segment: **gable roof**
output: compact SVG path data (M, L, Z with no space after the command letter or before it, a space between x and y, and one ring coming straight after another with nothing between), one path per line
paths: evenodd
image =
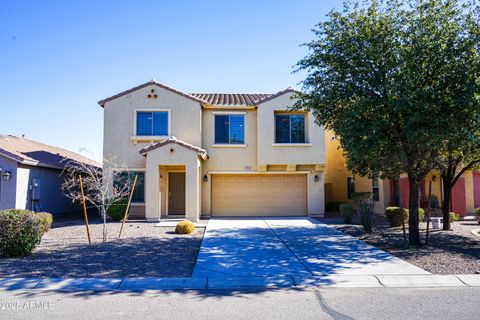
M278 92L276 93L263 98L263 99L258 100L256 103L258 105L266 102L276 98L284 94L289 93L294 93L298 94L301 93L301 92L290 87L286 89Z
M207 104L217 106L228 106L232 107L237 106L257 106L260 104L282 95L288 92L299 93L301 92L292 88L288 88L274 94L268 93L186 93L171 87L152 79L151 81L132 88L102 100L97 103L104 108L105 103L123 96L148 86L154 85L182 96L197 102L202 106Z
M271 95L272 94L259 93L261 94L237 93L191 93L191 95L203 100L212 105L248 105L252 106L256 105L256 102L262 99Z
M57 147L45 144L32 140L9 135L0 135L0 155L22 164L59 169L63 169L69 160L80 162L97 167L101 167L101 164L74 152Z
M145 156L147 153L151 151L172 143L177 144L186 148L197 152L203 159L207 159L207 152L206 150L188 143L184 141L180 140L175 137L172 136L167 139L160 142L155 143L149 146L143 148L139 150L140 154Z
M154 85L164 89L185 97L194 101L198 102L203 105L207 102L205 101L187 93L182 92L172 87L166 85L157 81L153 79L148 82L119 93L112 96L99 101L98 104L103 107L104 107L105 103L123 96L138 90L145 87L152 85Z

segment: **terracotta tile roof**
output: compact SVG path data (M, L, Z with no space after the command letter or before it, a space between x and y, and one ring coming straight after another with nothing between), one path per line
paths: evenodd
M301 92L299 91L294 89L290 87L286 89L270 95L263 98L255 102L258 105L265 102L266 102L282 95L286 93L293 93L298 94Z
M271 95L271 94L260 93L260 94L231 93L191 93L191 95L205 101L209 104L214 105L248 105L252 106L256 105L257 101L265 98Z
M70 159L72 160L88 164L97 167L101 167L101 164L76 153L60 148L44 144L39 142L24 138L17 137L9 135L0 135L0 154L15 161L25 164L36 166L48 167L62 169Z
M149 146L143 148L139 150L140 155L145 155L149 152L156 149L166 145L169 144L174 143L197 152L201 157L205 159L207 156L207 152L206 150L188 143L178 139L177 138L172 136L167 139L160 142L155 143Z

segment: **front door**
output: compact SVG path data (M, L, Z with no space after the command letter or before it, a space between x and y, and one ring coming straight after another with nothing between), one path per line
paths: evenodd
M185 172L169 172L168 187L168 215L185 215Z

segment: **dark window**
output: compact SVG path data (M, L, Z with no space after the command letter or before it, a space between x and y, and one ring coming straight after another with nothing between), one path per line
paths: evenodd
M292 114L288 115L280 114L276 114L275 117L275 143L305 143L305 118L304 114Z
M168 112L164 111L160 112L145 112L137 112L137 136L164 136L168 135Z
M379 201L379 180L377 176L374 176L372 179L372 186L373 200L375 201Z
M215 115L215 144L244 144L244 115Z
M134 191L132 198L133 203L145 203L145 172L141 171L123 171L117 176L118 180L116 181L117 185L121 183L128 183L131 187L133 184L135 176L136 175L138 176Z
M347 177L347 197L348 199L352 199L355 192L355 185L354 178L352 177Z

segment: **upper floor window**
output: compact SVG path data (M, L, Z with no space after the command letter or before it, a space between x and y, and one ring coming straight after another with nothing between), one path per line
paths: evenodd
M275 114L275 143L306 143L305 134L305 114Z
M245 142L244 135L245 137L244 128L244 115L231 114L229 115L215 115L215 144L244 144Z
M168 136L168 111L138 111L136 115L136 136Z

